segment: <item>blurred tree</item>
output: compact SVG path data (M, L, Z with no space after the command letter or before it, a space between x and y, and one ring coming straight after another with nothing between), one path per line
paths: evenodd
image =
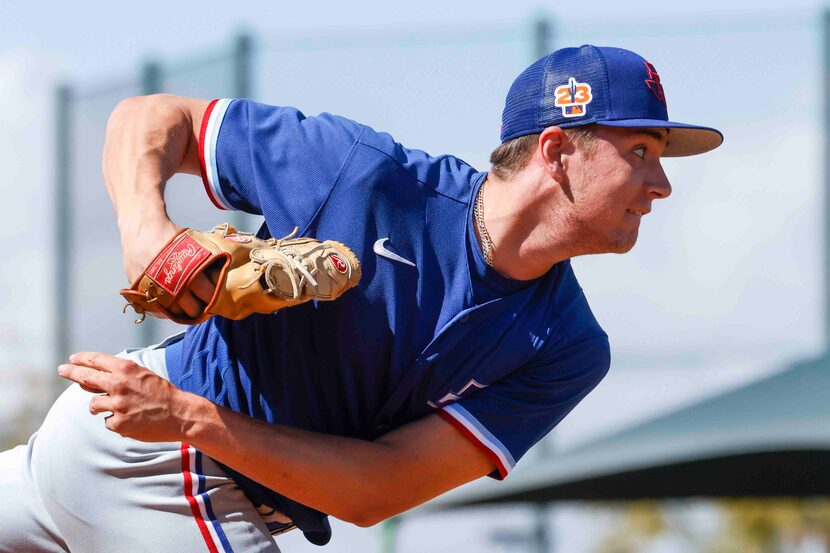
M663 532L666 526L660 511L658 501L635 501L618 508L621 512L621 518L618 524L594 550L598 553L641 553L656 536Z
M811 498L807 499L748 499L722 500L720 504L725 520L721 532L710 541L705 553L808 553L827 553L830 549L830 498Z
M598 544L593 550L597 553L661 553L665 551L692 551L702 553L830 553L830 497L795 499L735 499L712 501L711 505L719 511L720 525L711 532L701 532L692 520L688 507L697 500L676 502L638 501L619 504L611 507L619 512L619 521Z

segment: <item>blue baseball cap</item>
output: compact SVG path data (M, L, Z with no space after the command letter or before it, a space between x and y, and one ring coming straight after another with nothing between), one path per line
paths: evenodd
M619 48L584 45L577 48L560 49L538 60L518 76L508 92L502 117L501 142L525 135L539 133L551 126L566 128L592 124L615 127L664 128L669 129L669 140L663 155L669 157L689 156L706 152L719 146L723 140L722 133L712 128L669 121L665 94L657 71L652 64L634 52Z

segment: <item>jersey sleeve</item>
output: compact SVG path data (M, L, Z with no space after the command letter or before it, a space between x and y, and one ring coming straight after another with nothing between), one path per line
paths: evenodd
M487 454L498 469L489 476L501 480L507 476L520 458L566 416L605 376L610 366L610 352L607 336L603 335L584 340L550 356L544 360L523 367L512 374L461 400L443 407L438 413Z
M305 229L333 189L364 127L350 120L326 113L309 118L295 108L271 106L247 100L219 99L210 103L203 118L199 139L200 168L205 189L216 208L227 210L239 210L264 216L269 226L290 229L296 226Z

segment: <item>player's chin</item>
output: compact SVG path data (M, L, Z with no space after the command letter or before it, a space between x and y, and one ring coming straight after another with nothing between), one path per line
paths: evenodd
M638 229L635 230L619 234L613 237L609 242L607 251L610 253L623 254L632 250L636 243L638 236Z

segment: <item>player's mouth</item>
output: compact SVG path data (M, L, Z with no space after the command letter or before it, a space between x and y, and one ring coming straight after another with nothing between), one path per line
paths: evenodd
M626 209L626 211L631 214L641 217L647 214L651 211L649 210Z

